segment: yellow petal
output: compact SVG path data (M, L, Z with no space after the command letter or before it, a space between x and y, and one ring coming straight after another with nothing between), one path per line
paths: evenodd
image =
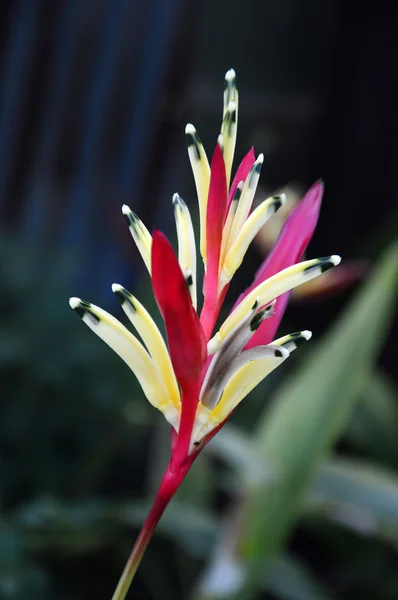
M224 117L230 103L232 101L238 104L238 92L236 86L236 74L234 69L229 69L225 75L225 85L223 99L223 117Z
M138 217L127 205L123 205L122 211L126 218L129 228L131 234L144 261L149 273L151 274L151 255L152 237L148 230L143 223Z
M237 208L229 239L229 244L227 252L235 241L249 214L257 187L264 158L263 154L260 154L251 169L246 179Z
M316 277L332 267L340 263L341 259L338 255L334 255L328 257L320 258L307 261L294 265L285 269L261 283L248 294L229 316L223 324L215 336L210 340L209 345L212 351L216 351L226 336L245 316L252 308L256 301L257 297L260 297L259 306L263 306L284 293L299 285Z
M237 105L236 101L230 101L224 115L221 130L221 134L223 137L223 154L226 172L227 185L229 188L233 160L234 156L237 134Z
M260 229L268 220L283 204L285 198L283 195L269 198L263 202L258 206L244 223L234 242L228 251L221 269L220 278L220 290L231 280L234 274L241 264L245 254L249 246Z
M210 166L205 152L195 128L192 124L187 124L185 131L187 140L189 157L195 181L198 198L200 218L200 250L203 260L206 261L206 219L207 203L210 180Z
M195 422L202 423L201 427L195 427L192 443L201 439L219 425L256 385L257 385L270 373L289 357L289 353L285 348L281 347L277 351L273 345L265 347L270 349L274 349L274 352L270 352L268 356L248 362L242 366L231 376L224 389L221 399L214 409L209 412L207 408L200 403L198 408Z
M277 339L272 342L272 345L282 346L286 349L291 353L293 351L304 342L309 340L312 336L312 332L307 330L298 332L292 333Z
M158 370L150 356L140 342L116 319L95 305L85 302L78 298L70 298L69 304L87 325L91 329L116 352L135 374L146 396L151 404L160 410L174 427L178 429L179 417L177 410L169 398L166 388Z
M191 218L189 210L186 204L178 194L174 194L173 198L174 212L176 224L178 241L178 259L182 271L186 277L193 305L196 310L197 307L197 298L196 265L196 249L194 232Z
M180 410L180 394L168 351L162 335L153 319L141 303L129 292L124 288L118 284L113 284L112 289L121 303L123 309L129 319L141 337L157 368L161 376L167 390L170 399L179 413Z
M239 182L235 192L235 194L230 206L228 213L227 218L224 225L222 235L222 241L220 255L220 267L224 264L225 255L229 246L229 241L234 219L244 184L244 181Z

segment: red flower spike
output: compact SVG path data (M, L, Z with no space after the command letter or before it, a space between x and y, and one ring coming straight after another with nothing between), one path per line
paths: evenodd
M239 304L247 294L262 282L284 269L300 261L312 237L318 220L324 188L323 184L320 179L309 189L302 200L289 216L270 254L258 271L252 284L238 299L235 306ZM246 348L268 344L273 340L286 307L290 292L277 299L273 316L263 321L259 328L248 343Z
M212 158L210 184L208 197L206 221L206 273L204 283L204 296L210 299L212 303L216 304L217 296L218 280L220 253L223 227L225 216L227 197L227 184L224 160L221 148L219 144L217 144Z
M206 343L200 322L192 303L188 288L184 277L173 249L166 237L160 231L155 231L153 235L152 248L152 281L154 294L165 323L171 361L178 381L183 391L193 385L200 380L202 368L207 356Z
M189 156L197 187L201 213L201 244L206 270L203 288L204 300L200 321L196 312L196 243L189 210L177 194L173 198L178 240L178 259L166 237L158 231L151 235L139 218L125 205L122 210L128 220L129 229L151 275L153 291L165 324L168 347L151 316L140 302L119 284L113 284L112 289L121 303L124 311L141 337L142 342L111 315L94 305L75 297L70 299L70 306L94 332L116 352L135 374L150 402L162 412L171 426L171 456L153 505L138 537L116 589L112 600L125 600L129 587L158 521L199 453L225 423L239 403L256 383L280 365L301 342L310 339L312 333L306 330L285 336L269 347L283 314L289 297L284 291L303 285L298 293L324 289L328 279L316 287L312 280L340 262L340 257L335 255L312 260L289 269L280 276L259 287L224 323L214 338L210 339L232 276L241 263L245 250L262 225L283 203L283 198L271 198L249 216L262 156L256 161L253 147L240 164L228 194L225 164L221 145L217 144L212 159L211 170L195 128L189 124L186 129ZM300 261L316 226L323 192L322 182L316 182L288 218L270 255L258 272L251 287L239 297L239 304L256 285ZM234 70L230 68L225 77L223 132L229 172L235 146L238 99ZM243 196L225 227L226 218L239 184L245 180L248 196ZM346 269L329 280L329 288L347 284L357 273ZM243 349L259 346L248 353ZM280 293L275 304L269 302ZM269 309L258 310L267 303ZM253 179L247 179L253 168ZM222 266L219 258L223 247Z
M254 149L253 146L243 159L237 170L231 186L230 187L227 203L226 216L227 216L234 196L238 185L240 181L245 181L256 159L255 156Z

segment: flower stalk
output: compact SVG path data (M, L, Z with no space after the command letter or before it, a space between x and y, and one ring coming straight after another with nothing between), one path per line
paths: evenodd
M132 581L138 568L157 525L167 506L185 477L189 469L190 463L176 471L171 469L171 464L167 467L152 506L144 523L131 552L112 598L112 600L124 600L130 587Z
M197 308L197 258L195 236L188 207L178 194L172 195L178 242L178 258L166 237L156 229L152 235L139 218L126 206L122 207L129 229L151 277L154 295L165 325L167 344L151 316L137 299L119 284L113 284L112 289L141 340L111 315L94 305L77 298L70 298L70 305L86 324L122 358L135 374L150 403L162 412L172 428L171 457L153 504L128 560L112 600L124 600L148 544L162 514L196 458L252 389L270 373L284 362L301 343L311 338L311 332L305 330L274 339L292 289L314 279L341 261L336 255L300 262L316 226L323 193L323 182L316 182L288 218L271 253L258 272L252 285L240 295L230 314L217 332L213 331L232 278L242 262L248 246L262 227L285 202L285 195L269 197L252 210L263 159L262 153L256 158L253 147L243 158L230 185L232 164L237 132L238 94L235 82L235 72L231 69L225 76L224 107L221 131L210 164L195 128L190 124L186 128L189 156L197 189L200 221L200 249L205 271L202 289L203 304L199 319Z

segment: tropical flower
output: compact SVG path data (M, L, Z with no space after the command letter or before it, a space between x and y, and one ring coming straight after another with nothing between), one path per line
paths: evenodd
M113 598L124 598L151 535L164 509L199 453L250 391L265 377L285 361L299 344L312 336L308 330L273 339L285 309L290 290L314 278L341 261L337 255L300 262L317 222L323 190L322 182L316 182L288 218L271 253L258 272L253 283L238 299L231 313L214 335L213 330L232 277L241 264L248 246L264 224L284 203L284 195L268 198L251 211L263 160L262 153L256 159L253 147L243 159L230 185L230 179L237 132L238 94L235 83L235 73L232 69L226 73L222 127L210 165L195 128L190 123L186 128L188 151L197 189L200 221L200 252L204 263L203 304L199 318L197 310L197 259L195 238L189 209L177 193L173 197L178 243L178 258L166 237L157 230L151 235L140 219L125 205L122 209L137 247L151 276L154 294L165 324L167 345L151 316L139 301L120 285L114 284L112 288L142 342L114 317L92 304L76 298L70 298L70 304L88 326L116 352L134 372L150 403L162 412L172 428L172 444L171 457L153 506L138 538Z

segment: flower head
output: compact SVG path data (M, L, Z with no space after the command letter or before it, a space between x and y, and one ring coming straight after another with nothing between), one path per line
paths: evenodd
M153 291L165 324L167 336L167 346L153 319L139 301L120 285L114 284L112 288L142 342L117 320L101 309L77 298L70 298L70 304L88 326L114 350L134 372L150 402L164 414L175 431L171 465L176 469L185 463L191 463L201 449L251 390L267 375L285 361L299 344L312 336L309 331L297 332L278 339L273 339L286 306L290 290L314 278L341 261L337 255L300 262L317 222L323 190L322 182L316 182L288 218L271 253L259 270L252 285L239 298L229 316L214 335L213 329L231 279L241 264L248 247L262 226L285 202L284 196L273 196L263 201L252 212L252 205L264 158L261 153L256 159L253 148L244 157L230 185L231 173L237 130L238 98L234 70L229 70L225 79L224 106L221 130L210 164L195 128L190 123L186 128L188 151L197 189L200 219L200 252L204 263L203 304L199 317L197 310L196 244L189 208L178 194L173 195L173 202L178 241L178 258L166 237L157 230L151 235L140 219L125 205L122 209L134 240L152 279Z
M122 209L133 238L151 276L154 295L165 324L167 345L153 319L141 303L121 285L113 284L112 288L142 342L115 318L95 305L76 298L70 298L70 304L87 325L117 353L133 371L150 403L162 412L173 428L171 457L152 507L140 533L112 599L123 600L158 520L196 456L225 422L237 406L258 383L287 359L297 346L311 337L311 331L302 331L274 339L292 289L311 280L341 261L336 255L300 262L316 226L323 192L322 182L316 182L288 217L271 253L259 269L251 286L238 298L232 311L217 332L213 331L231 279L241 264L249 245L260 229L285 202L283 195L268 198L251 210L264 158L261 153L256 159L253 147L243 158L231 183L231 171L237 134L238 94L235 83L235 72L231 69L226 74L221 131L210 164L195 128L190 123L186 128L188 151L197 190L200 222L200 253L204 262L203 302L199 317L197 295L197 256L194 232L188 207L178 194L174 194L173 202L178 242L178 258L166 237L159 230L151 234L139 218L125 205Z

